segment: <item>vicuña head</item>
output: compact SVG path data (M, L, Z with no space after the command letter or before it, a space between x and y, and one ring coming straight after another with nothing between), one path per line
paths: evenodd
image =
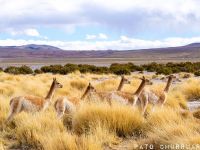
M134 99L133 103L134 107L136 105L137 101L143 90L146 84L147 85L152 85L153 83L148 79L147 79L143 76L142 78L138 78L142 80L142 81L139 86L137 90L135 91L133 101Z
M53 81L47 94L45 98L33 96L30 95L26 96L21 96L12 98L10 102L10 112L7 119L7 122L11 120L14 116L22 111L30 112L41 111L39 110L44 110L48 107L50 103L54 93L57 88L62 88L63 86L55 79L57 78L53 78Z
M130 84L131 82L126 78L125 77L123 74L121 77L122 82L125 84Z
M56 78L53 78L53 80L52 85L56 87L54 88L63 88L63 85L58 82Z
M152 85L154 83L148 79L144 78L146 77L144 76L138 79L143 80L141 81L145 83L145 85Z
M131 83L128 79L123 76L125 75L122 75L121 78L119 85L117 89L117 91L121 91L123 87L124 84L130 84Z
M96 92L96 90L92 85L90 82L89 83L84 93L81 98L82 99L84 99L88 94L92 92Z
M175 75L170 75L166 77L168 78L168 80L166 86L164 90L164 92L168 92L170 87L172 83L172 80L177 78L176 77Z

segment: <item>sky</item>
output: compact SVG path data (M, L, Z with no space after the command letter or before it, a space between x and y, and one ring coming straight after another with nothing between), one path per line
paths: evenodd
M14 46L30 44L45 44L55 46L67 50L126 50L161 47L181 46L196 42L200 42L200 0L0 0L0 46Z

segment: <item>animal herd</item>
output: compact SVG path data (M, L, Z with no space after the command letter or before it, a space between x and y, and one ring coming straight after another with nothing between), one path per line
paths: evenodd
M133 93L123 92L122 89L124 84L130 84L130 81L123 76L121 76L121 79L118 87L116 91L108 92L100 92L98 91L89 83L85 91L81 97L82 98L77 98L61 97L57 99L54 105L55 110L59 119L62 118L65 113L71 113L75 111L79 105L82 99L83 101L88 95L92 100L96 99L91 97L95 95L99 97L99 99L103 101L103 100L109 103L109 105L112 105L113 101L116 101L124 105L139 106L141 107L141 113L144 114L146 110L148 103L150 103L154 105L159 105L163 106L166 101L168 92L172 81L175 77L174 75L170 75L166 78L168 78L166 85L162 92L159 96L157 95L152 91L147 88L144 87L147 85L152 85L152 82L144 77L140 78L141 82L139 86L136 91L132 94ZM54 78L49 90L45 98L43 98L35 96L21 96L15 97L10 100L10 111L7 119L6 122L8 122L12 120L14 116L18 114L23 111L28 112L32 112L43 111L51 105L52 98L56 90L56 89L61 88L64 86L61 84Z

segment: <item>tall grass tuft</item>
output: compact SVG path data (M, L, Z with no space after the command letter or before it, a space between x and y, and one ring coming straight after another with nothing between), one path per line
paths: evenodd
M105 103L101 103L95 104L97 103L94 103L90 104L83 104L79 109L75 115L73 121L74 129L76 133L90 132L90 130L94 128L96 125L100 124L103 126L107 127L110 131L115 133L118 135L134 135L139 133L143 126L144 120L143 116L140 114L138 110L133 108L130 106L120 106L119 104L115 104L111 106Z

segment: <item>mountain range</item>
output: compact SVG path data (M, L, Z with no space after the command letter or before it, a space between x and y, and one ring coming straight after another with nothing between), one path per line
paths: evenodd
M20 46L0 46L0 58L6 59L7 58L11 59L12 58L65 58L123 58L144 59L151 59L149 60L156 59L200 59L200 43L193 43L188 45L176 47L158 48L145 49L135 50L120 50L122 51L116 50L88 50L84 51L72 50L63 50L59 48L53 46L45 45L37 45L33 44Z

